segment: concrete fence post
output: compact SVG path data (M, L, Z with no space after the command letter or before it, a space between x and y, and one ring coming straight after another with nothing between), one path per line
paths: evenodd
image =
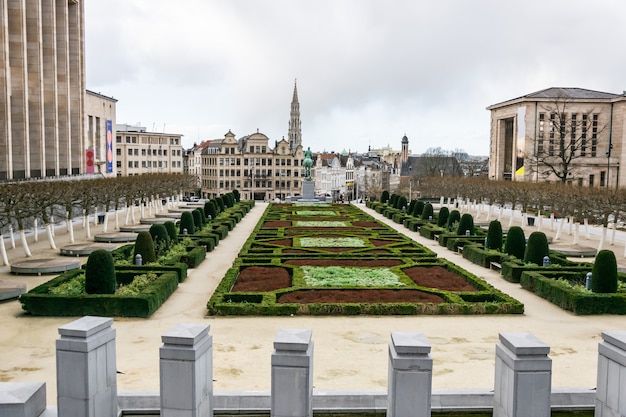
M426 336L420 333L392 332L389 347L388 392L388 400L387 417L431 417L432 370L433 361L430 356L431 346Z
M28 383L6 382L0 382L0 417L39 417L46 409L46 384L42 382Z
M551 417L551 360L548 356L550 347L530 333L501 333L499 337L500 341L496 346L495 378L493 417Z
M598 352L597 387L596 394L595 417L613 417L626 415L626 397L624 393L626 389L626 331L611 331L602 333L603 341L599 343Z
M117 417L118 413L117 400L115 330L111 327L113 320L109 318L86 316L59 328L60 337L56 342L57 390L57 399L58 415L64 417Z
M274 341L274 351L271 358L271 417L312 417L313 369L313 342L311 338L312 330L290 329L280 329Z
M196 324L178 324L162 336L163 345L160 349L160 400L162 417L211 417L213 413L213 364L212 337L209 333L210 325Z

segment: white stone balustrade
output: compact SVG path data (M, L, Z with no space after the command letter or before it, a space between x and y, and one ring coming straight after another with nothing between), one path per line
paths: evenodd
M602 333L603 341L599 343L598 350L597 387L596 394L595 417L621 417L626 416L626 331L611 331Z

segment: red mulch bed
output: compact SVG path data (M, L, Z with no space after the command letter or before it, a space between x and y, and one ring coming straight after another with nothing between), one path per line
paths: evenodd
M285 249L281 251L284 254L307 254L312 252L310 252L305 250L295 249Z
M291 287L291 278L288 272L285 268L275 267L265 267L251 266L241 270L233 287L231 292L238 292L257 291L261 292L274 291L283 288Z
M285 262L285 264L299 266L335 266L358 267L390 267L399 265L403 263L399 260L392 259L384 260L374 260L352 259L338 260L340 259L312 259L310 260L289 260Z
M264 228L272 228L287 227L291 226L291 222L289 221L265 221L263 225Z
M384 227L380 224L376 222L360 221L356 221L352 223L352 225L357 227L374 228L382 228Z
M473 285L468 282L462 277L440 266L434 266L430 267L413 267L402 270L409 278L418 285L425 287L434 288L451 291L456 291L473 292L478 290Z
M280 239L282 240L278 240L268 241L267 243L276 245L292 247L292 240L290 239Z
M341 290L329 289L327 290L301 290L285 294L276 301L279 303L298 303L302 304L313 303L370 303L411 302L441 303L446 301L437 295L427 293L417 290L368 289L364 290Z
M400 241L387 240L369 239L372 244L377 247L386 245L391 244L397 243Z

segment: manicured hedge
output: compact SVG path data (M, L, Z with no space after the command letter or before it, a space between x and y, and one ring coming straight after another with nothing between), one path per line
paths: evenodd
M73 278L83 271L69 271L72 273L65 273L33 289L19 298L23 309L33 315L48 316L79 316L92 315L110 317L149 317L160 307L175 290L178 284L178 278L175 272L162 272L154 283L137 296L120 296L112 294L93 294L74 297L48 294L49 289L59 285ZM119 274L141 275L146 271L137 271L131 272L127 271Z
M206 257L207 250L205 246L197 246L187 252L187 254L181 256L180 261L185 264L190 268L196 268Z

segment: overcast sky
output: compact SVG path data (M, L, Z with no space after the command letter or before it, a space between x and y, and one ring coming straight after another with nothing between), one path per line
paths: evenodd
M117 98L117 123L141 124L152 131L184 134L183 143L186 147L206 139L222 138L229 129L239 137L259 131L270 137L270 145L287 135L294 82L297 78L301 114L303 146L316 151L359 151L387 146L400 150L401 137L406 134L414 155L436 145L448 150L462 149L473 155L488 155L490 119L486 106L550 87L577 87L614 93L626 91L626 2L622 0L598 0L594 2L578 0L388 0L87 0L85 6L87 89Z

